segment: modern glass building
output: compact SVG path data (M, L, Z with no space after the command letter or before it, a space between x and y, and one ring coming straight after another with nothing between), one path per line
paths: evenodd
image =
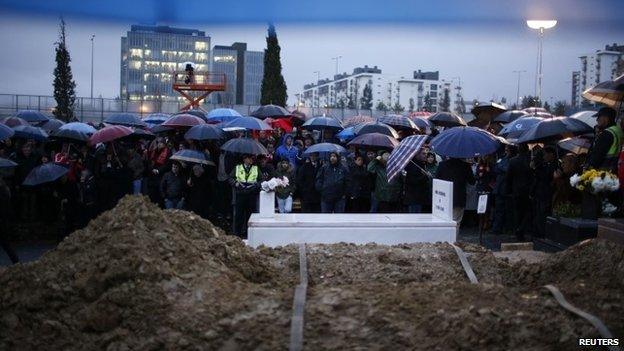
M220 104L259 105L260 101L261 84L263 77L263 70L264 52L251 51L247 51L247 44L237 42L229 46L215 45L212 50L210 72L221 73L226 74L227 83L225 92L216 92L211 94L211 102Z
M138 100L156 100L165 101L183 99L178 93L172 90L173 76L174 71L183 71L185 67L185 62L194 62L196 72L208 71L210 51L210 37L205 35L205 32L193 29L174 28L167 26L154 26L132 25L126 36L121 38L121 66L120 95L121 99Z

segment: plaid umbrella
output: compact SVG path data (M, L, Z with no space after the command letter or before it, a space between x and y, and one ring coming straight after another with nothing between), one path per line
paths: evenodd
M406 138L400 143L398 147L393 150L389 156L387 170L388 182L391 182L400 172L404 170L407 165L419 151L428 137L427 135L414 135Z
M386 115L379 118L378 122L384 123L393 127L396 129L402 129L415 130L420 132L420 128L409 118L405 116L401 115Z
M617 109L619 104L621 104L624 99L624 74L611 81L605 81L583 92L582 96L586 99L604 104Z
M346 119L343 124L345 127L349 127L354 126L359 124L375 122L374 118L370 116L365 116L360 115L356 116L353 116Z

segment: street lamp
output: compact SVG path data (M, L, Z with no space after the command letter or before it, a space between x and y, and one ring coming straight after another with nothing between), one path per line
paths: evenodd
M94 41L95 35L92 35L90 39L91 43L91 74L90 95L91 103L93 103L93 80L94 64L93 66L94 60Z
M526 23L529 28L539 30L538 43L538 61L536 85L536 94L538 98L541 104L542 84L542 62L543 44L544 30L552 28L557 24L557 20L527 20Z
M520 78L521 74L526 72L526 70L514 70L513 73L515 73L518 75L517 84L517 94L516 105L519 106L520 106Z

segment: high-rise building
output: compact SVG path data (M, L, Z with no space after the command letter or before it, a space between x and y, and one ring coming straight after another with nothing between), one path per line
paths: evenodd
M412 77L394 76L383 74L381 69L376 66L372 67L365 66L355 68L351 74L344 73L336 75L331 79L324 79L314 83L304 85L303 91L299 94L300 104L310 107L348 107L350 100L353 107L360 108L364 89L367 85L372 89L372 106L374 110L381 102L390 111L397 105L403 107L405 111L413 110L414 111L429 110L433 112L439 111L444 103L444 97L448 95L449 110L454 110L461 97L460 90L456 88L453 82L439 79L439 72L423 72L419 70L414 72Z
M618 69L618 62L624 58L624 45L618 45L614 43L613 45L606 45L604 50L597 50L596 52L580 56L581 68L579 75L578 89L574 89L574 75L573 78L573 89L576 94L576 98L573 98L573 106L578 107L583 104L588 103L581 95L583 91L601 82L611 80L617 77Z
M572 77L571 84L572 82L571 101L571 106L578 107L580 106L580 102L579 99L581 95L582 91L580 89L580 76L581 72L579 71L573 71L572 73Z
M217 73L224 73L226 76L226 91L213 93L210 98L213 103L230 104L260 105L260 99L261 83L263 78L264 56L264 52L248 51L246 43L237 42L229 46L215 45L212 50L210 71Z
M173 28L168 26L154 26L132 25L126 36L121 38L121 66L120 95L121 99L140 100L170 100L183 99L172 88L174 72L185 70L185 62L194 62L196 72L204 72L208 70L210 37L205 35L205 32L194 29Z

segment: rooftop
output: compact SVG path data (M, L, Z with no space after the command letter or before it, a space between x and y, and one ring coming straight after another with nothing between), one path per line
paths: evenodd
M173 34L195 36L202 37L206 36L204 31L200 31L196 29L175 28L168 26L141 25L131 25L131 32L137 32L158 33Z

